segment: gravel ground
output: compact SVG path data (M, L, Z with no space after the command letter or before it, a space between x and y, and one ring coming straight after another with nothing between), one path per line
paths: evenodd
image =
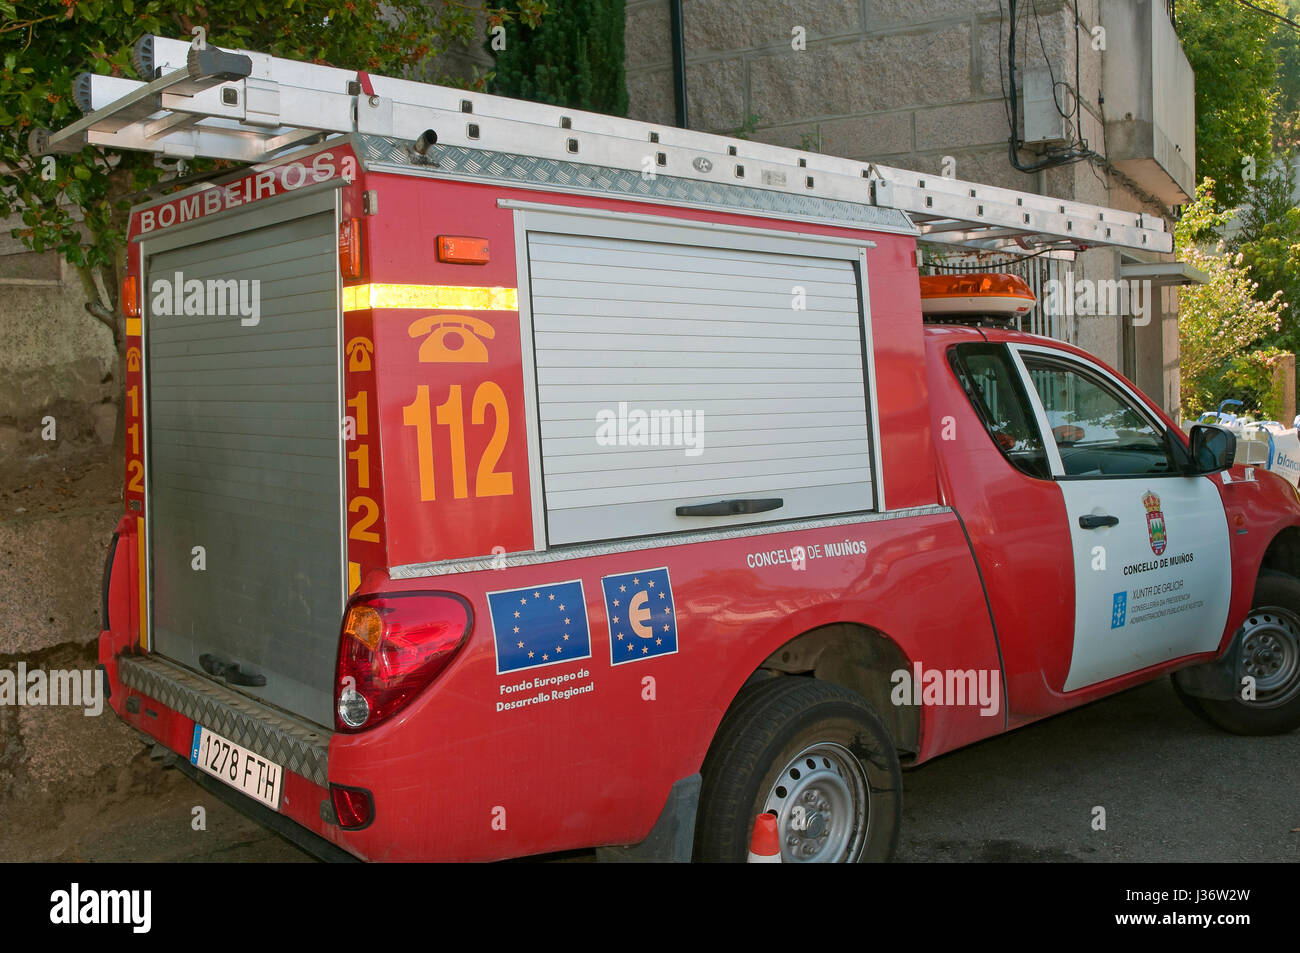
M1299 861L1300 853L1300 733L1261 738L1238 737L1218 731L1193 716L1178 701L1167 678L951 754L905 774L904 824L898 859L908 861L1091 861L1174 862ZM1093 830L1094 808L1105 808L1105 830Z

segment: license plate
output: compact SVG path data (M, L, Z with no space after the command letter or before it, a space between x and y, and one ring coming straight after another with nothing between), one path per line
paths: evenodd
M190 762L201 770L273 809L278 811L283 778L283 767L195 723Z

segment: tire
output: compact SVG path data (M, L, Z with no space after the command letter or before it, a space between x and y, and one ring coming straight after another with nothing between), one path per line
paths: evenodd
M770 809L777 814L783 862L864 862L889 860L895 848L900 825L902 801L901 770L892 737L864 698L841 686L804 677L782 676L744 689L723 719L703 766L700 808L696 825L695 860L709 862L745 862L756 816Z
M1194 714L1216 727L1240 735L1274 735L1288 732L1300 727L1300 578L1270 572L1259 576L1252 603L1253 608L1233 638L1241 642L1242 664L1245 674L1255 677L1255 699L1251 702L1238 697L1225 700L1189 696L1174 680L1175 693Z

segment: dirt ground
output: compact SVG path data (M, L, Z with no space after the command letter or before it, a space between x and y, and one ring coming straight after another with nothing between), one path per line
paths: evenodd
M0 520L19 518L28 515L63 512L101 504L121 504L122 469L110 449L99 447L72 447L32 458L11 459L0 463Z
M0 707L0 862L190 862L310 861L307 855L212 797L177 770L165 770L150 758L151 746L106 707L99 717L88 717L76 708L17 709ZM44 659L51 667L82 668L94 665L93 653L69 650L52 653Z
M151 746L104 705L99 716L88 716L81 707L0 707L0 862L207 861L304 861L312 858L210 796L177 770L164 770L150 758ZM41 440L41 420L0 420L0 573L8 625L0 629L0 668L87 670L96 666L100 608L98 595L104 557L121 504L122 457L104 441L110 414L90 408L54 407L45 412L56 420L58 440ZM51 592L36 594L30 590L47 585Z

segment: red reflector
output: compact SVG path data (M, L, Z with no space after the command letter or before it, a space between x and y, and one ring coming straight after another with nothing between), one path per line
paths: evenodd
M120 304L123 314L128 317L137 318L141 316L141 310L138 278L134 276L128 276L122 280Z
M352 732L370 728L402 708L427 686L450 662L464 644L473 625L470 605L457 595L439 592L401 592L357 597L350 606L344 619L340 640L336 682L336 725L339 731Z
M437 257L439 261L447 263L476 264L485 264L489 262L489 244L487 239L472 237L439 235L437 239Z
M361 262L361 246L360 221L356 218L352 218L339 223L338 250L340 274L344 277L358 278L362 275Z
M333 806L340 827L345 830L359 830L368 826L374 818L374 808L371 793L363 789L330 785Z

